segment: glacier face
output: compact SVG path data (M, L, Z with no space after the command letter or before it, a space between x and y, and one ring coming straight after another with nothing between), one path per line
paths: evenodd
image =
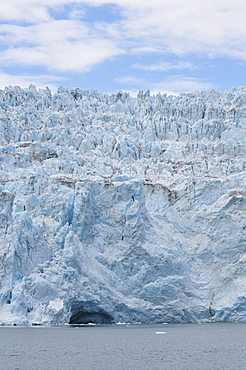
M74 87L58 89L57 93L52 95L50 89L38 90L32 85L27 89L9 87L0 91L0 322L4 324L39 324L140 322L144 323L175 322L246 321L246 223L245 138L246 116L246 88L242 87L223 92L197 92L176 97L163 95L151 96L148 91L139 93L136 99L125 93L107 95L91 89L84 91Z

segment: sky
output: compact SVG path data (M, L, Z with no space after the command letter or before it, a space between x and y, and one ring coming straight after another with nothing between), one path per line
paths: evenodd
M140 90L150 90L152 94L162 93L173 94L196 91L211 90L227 90L237 86L246 85L246 0L240 0L67 0L1 0L0 5L0 90L9 85L27 87L32 83L39 88L49 87L55 92L58 87L75 85L83 90L91 88L108 93L114 93L120 91L128 91L134 96Z

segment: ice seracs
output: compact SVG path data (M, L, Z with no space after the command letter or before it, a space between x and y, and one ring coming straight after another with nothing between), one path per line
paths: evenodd
M75 87L61 88L52 96L50 89L38 90L32 85L27 90L12 86L0 91L0 324L71 324L135 322L148 323L222 321L246 321L245 275L246 231L245 164L246 88L242 87L222 92L199 92L173 97L159 94L155 96L140 91L136 99L125 93L107 95L94 90L81 90Z

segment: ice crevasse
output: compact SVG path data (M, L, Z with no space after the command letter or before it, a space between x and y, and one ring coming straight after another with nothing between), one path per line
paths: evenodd
M121 92L110 95L93 90L81 90L75 87L59 88L54 95L48 88L39 91L32 84L27 89L8 87L0 91L0 324L72 324L128 322L132 323L246 321L246 173L245 169L246 87L241 87L222 92L198 92L173 96L140 92L136 98Z

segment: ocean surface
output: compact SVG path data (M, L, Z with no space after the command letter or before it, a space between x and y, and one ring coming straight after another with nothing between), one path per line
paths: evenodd
M204 370L208 369L231 370L246 369L246 324L218 323L211 324L183 324L135 325L93 326L72 327L68 326L58 327L0 327L0 369L6 370L11 369L29 370L46 369L58 370L65 369L108 370L113 369L117 370L121 369L128 370L146 369L155 370L160 369L191 370L195 369Z

